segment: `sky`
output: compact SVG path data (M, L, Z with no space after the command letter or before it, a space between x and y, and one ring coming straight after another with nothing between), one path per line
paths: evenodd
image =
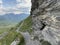
M11 13L17 14L26 13L24 14L29 14L30 13L31 5L31 0L0 0L0 15L3 15Z

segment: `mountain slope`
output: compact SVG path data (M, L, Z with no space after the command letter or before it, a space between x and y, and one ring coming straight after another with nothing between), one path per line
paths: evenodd
M2 26L6 25L4 26L9 25L16 23L17 23L23 20L30 15L28 14L15 14L9 13L11 14L7 14L0 16L0 26L4 25Z
M18 24L19 25L21 24L23 25L18 29L23 32L29 31L27 32L31 33L33 31L32 28L32 18L33 17L29 16L27 18ZM23 23L24 24L22 24L22 23Z

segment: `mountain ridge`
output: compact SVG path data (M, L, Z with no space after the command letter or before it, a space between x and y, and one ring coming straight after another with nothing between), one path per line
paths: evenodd
M28 14L23 14L25 13L17 14L10 13L10 14L1 15L0 18L0 25L4 25L5 23L5 25L9 23L10 24L21 22L23 20L30 15Z

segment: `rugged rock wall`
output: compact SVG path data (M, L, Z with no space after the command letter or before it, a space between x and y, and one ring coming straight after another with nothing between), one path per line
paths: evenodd
M37 41L38 40L39 42L42 38L43 39L49 42L53 45L60 45L60 0L31 0L32 4L31 13L33 24L32 29L33 27L34 33L33 31L33 36L38 37Z

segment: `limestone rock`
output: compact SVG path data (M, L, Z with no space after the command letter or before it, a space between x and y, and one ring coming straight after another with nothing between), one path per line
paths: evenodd
M31 0L32 4L31 13L33 24L32 28L33 28L34 31L33 34L34 32L33 36L37 36L38 37L38 41L42 39L43 39L51 43L51 45L60 45L60 0ZM41 43L41 42L40 41L40 43Z

